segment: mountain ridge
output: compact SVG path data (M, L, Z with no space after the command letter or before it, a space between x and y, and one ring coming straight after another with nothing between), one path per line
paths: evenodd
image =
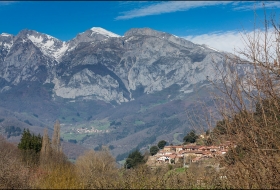
M205 46L194 43L167 33L153 30L149 28L129 29L124 36L119 36L101 28L92 28L76 35L72 40L65 42L48 35L31 30L23 30L16 36L4 34L0 36L0 107L32 116L37 115L39 120L50 125L58 118L63 125L62 132L64 140L76 139L78 143L89 148L94 148L100 144L112 145L116 147L112 152L116 155L122 154L136 147L142 148L162 138L172 143L173 133L184 133L189 130L191 124L186 117L186 110L197 110L202 113L201 108L196 107L198 101L205 101L207 105L214 108L210 95L214 90L210 82L219 82L222 76L218 72L217 67L222 70L225 59L229 54L215 50ZM97 129L95 133L80 133L82 127ZM241 70L251 71L247 66L242 65ZM137 141L132 140L138 136L143 138Z

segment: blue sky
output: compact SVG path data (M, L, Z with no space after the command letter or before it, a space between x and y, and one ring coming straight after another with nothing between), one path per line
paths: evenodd
M75 1L36 1L23 2L15 1L0 1L0 33L7 33L15 35L22 29L29 29L48 34L62 40L66 41L74 38L77 34L93 27L101 27L114 33L122 35L129 29L147 27L157 30L170 33L187 39L197 43L210 45L215 48L231 51L232 46L238 46L239 32L243 30L251 32L253 30L254 22L254 10L256 10L257 18L262 21L263 14L262 2L228 1L129 1L85 1L81 2ZM275 1L265 2L268 17L273 13L279 17L280 9L280 2Z

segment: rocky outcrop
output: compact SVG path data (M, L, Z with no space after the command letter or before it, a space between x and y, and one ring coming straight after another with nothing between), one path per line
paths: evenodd
M136 147L140 149L164 139L172 142L175 133L183 135L191 126L189 118L202 118L203 109L197 107L196 100L201 99L214 110L213 102L210 96L211 88L209 80L219 82L222 76L218 71L217 67L222 70L225 63L224 58L231 55L203 45L199 45L167 33L156 31L148 28L132 29L126 32L124 36L119 36L103 29L94 27L78 35L70 41L64 42L49 35L30 30L23 30L16 36L5 34L0 34L0 106L16 112L24 112L28 115L51 125L58 118L66 124L63 132L69 132L80 124L90 127L96 124L91 122L102 123L102 128L106 128L107 132L92 136L88 134L79 143L83 144L89 148L93 148L102 144L112 144L115 148L111 151L115 155L125 153ZM239 74L246 76L246 72L251 72L250 67L243 64L238 67ZM188 110L195 110L195 116L186 117Z
M23 30L15 37L8 34L2 34L0 37L0 77L5 80L5 84L2 89L9 89L13 85L19 85L21 81L38 81L42 83L54 83L53 93L57 96L69 99L82 98L110 102L114 101L118 103L130 101L136 98L134 94L148 94L163 90L175 84L180 85L180 92L191 93L194 85L203 85L207 80L212 79L219 80L220 77L215 71L213 64L222 65L224 57L226 53L214 50L206 46L198 45L186 40L167 33L157 31L147 28L129 30L124 36L119 36L115 34L98 27L94 27L84 32L79 34L73 39L67 42L64 42L45 34L30 30Z
M81 44L61 61L58 71L62 77L58 78L61 83L68 91L59 91L55 89L56 94L62 97L69 97L69 94L73 94L79 91L79 87L71 85L69 82L74 80L74 73L79 74L86 67L90 68L97 71L93 74L98 76L98 68L100 64L107 69L102 68L104 76L113 77L112 72L117 78L118 88L119 92L114 92L118 89L111 90L109 93L99 96L96 90L96 84L90 87L87 85L88 88L92 88L92 90L87 90L86 98L95 98L106 101L116 101L120 103L134 99L134 92L142 90L144 94L147 94L162 90L174 84L179 84L181 87L181 91L188 93L192 92L192 85L201 84L210 79L220 79L216 76L213 64L213 59L217 65L222 62L225 54L206 47L188 41L166 33L160 32L146 28L144 29L133 29L129 31L122 37L107 38L107 39L92 43L89 42ZM119 94L124 94L125 99L121 96L111 96L116 93ZM64 80L65 76L71 80ZM78 94L82 97L82 92ZM104 86L110 86L109 83ZM102 88L99 84L100 89L98 91Z

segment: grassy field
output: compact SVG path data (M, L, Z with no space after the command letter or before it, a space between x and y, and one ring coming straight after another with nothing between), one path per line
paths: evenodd
M61 135L63 139L64 140L68 140L73 139L74 140L81 141L82 139L88 135L89 134L81 134L69 133L65 133Z
M181 144L183 143L176 138L181 134L183 133L176 133L173 135L173 139L172 143L175 144Z
M142 113L146 111L159 105L164 104L168 102L168 100L161 100L156 103L152 104L148 106L145 106L141 107L140 111L138 112Z
M106 120L99 121L95 121L93 124L95 129L101 130L105 130L109 129L110 125L110 122Z
M76 125L75 124L75 128L81 128L86 129L84 128L90 129L92 128L100 130L105 130L109 129L110 125L110 122L106 119L102 119L104 120L95 120L88 123L84 123Z
M105 119L101 120L96 120L92 121L89 123L79 125L75 128L82 128L82 127L90 129L93 127L94 129L101 130L105 130L109 129L110 125L110 123L107 119L106 117Z
M76 114L70 113L66 110L64 110L64 111L59 117L60 121L64 123L70 123L77 122L81 122L85 120L83 117L77 115L77 112Z
M142 125L146 123L140 120L136 120L134 123L134 125Z
M186 168L175 168L174 170L179 173L184 173L186 170Z
M106 119L104 119L99 121L97 120L93 121L89 123L85 123L71 126L71 128L64 127L63 131L62 129L62 134L61 134L63 139L66 140L72 139L75 140L80 141L85 137L88 135L94 135L94 133L85 133L81 134L76 132L70 132L71 131L76 131L76 129L90 129L94 128L95 129L104 131L110 128L110 122ZM67 122L66 125L67 127Z

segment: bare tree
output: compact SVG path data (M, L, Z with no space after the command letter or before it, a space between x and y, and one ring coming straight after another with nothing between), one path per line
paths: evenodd
M104 150L96 152L92 150L85 152L85 154L79 157L76 162L76 169L77 173L81 180L84 188L118 188L117 184L116 184L118 180L118 171L116 167L115 160L110 154L107 150Z
M279 25L275 24L275 20L268 21L266 18L261 29L255 28L254 34L246 33L243 37L244 43L248 46L238 53L248 61L245 61L237 57L227 57L224 70L219 70L222 76L223 88L219 88L223 95L216 98L216 103L219 112L223 119L222 126L224 131L216 136L222 136L226 139L234 142L235 146L231 147L224 159L221 159L221 163L224 167L223 174L226 178L230 187L235 188L257 188L264 189L279 188L280 182L280 95L279 87L280 83L279 77L280 65L279 39L280 41ZM243 74L239 73L242 66Z
M41 165L46 165L46 164L51 157L51 151L52 151L50 140L48 134L48 130L46 129L44 129L44 132L42 140L42 146L40 154L40 161Z
M4 138L0 135L0 189L6 189L10 188L13 189L24 188L28 188L30 187L28 183L29 179L29 173L30 173L29 169L25 167L20 158L20 152L17 148L17 147L10 143L6 142Z
M54 151L59 152L61 151L60 136L60 124L58 120L56 120L56 122L54 126L54 129L52 139L52 147Z

